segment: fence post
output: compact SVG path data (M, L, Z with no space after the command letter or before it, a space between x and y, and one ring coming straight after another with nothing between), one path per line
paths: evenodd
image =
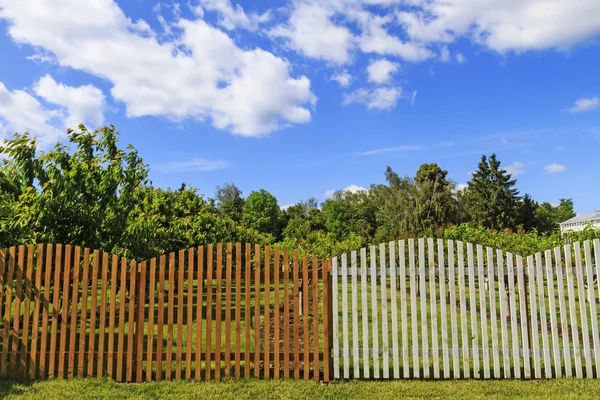
M331 381L333 374L332 368L333 346L333 331L332 327L333 317L333 303L332 280L330 276L331 266L331 259L328 259L323 262L322 274L324 293L324 306L326 309L324 313L324 361L323 359L324 367L324 377L323 381L327 383Z
M533 349L532 344L532 325L530 313L529 308L530 301L529 286L530 277L528 271L528 269L523 266L525 279L524 290L524 294L526 307L525 308L527 323L527 329L530 355L529 360L530 366L531 376L534 376L534 358L532 352Z

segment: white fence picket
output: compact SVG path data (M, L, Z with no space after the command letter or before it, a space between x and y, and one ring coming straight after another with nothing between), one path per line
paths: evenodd
M438 352L439 348L438 338L439 334L438 327L437 304L436 271L435 264L434 245L433 238L428 238L428 266L430 286L430 291L429 295L431 315L432 356L433 374L434 379L439 379L440 375L440 371L439 356Z
M419 351L418 329L417 314L417 292L416 271L414 238L408 239L409 258L410 280L411 315L412 340L413 358L413 378L420 378Z
M477 245L477 266L480 307L481 327L481 332L483 355L483 363L484 379L490 379L490 363L489 344L488 335L487 318L486 295L485 275L483 255L483 248L481 245Z
M574 287L574 279L573 275L574 271L572 264L571 251L570 245L564 245L564 252L567 280L570 317L571 317L570 324L572 335L573 344L576 375L577 378L583 378L582 364L581 359L577 314L576 301L576 297Z
M576 242L573 247L575 255L576 273L579 297L579 301L581 318L581 327L583 335L584 359L586 367L586 377L590 378L593 376L591 352L589 338L587 309L586 305L588 301L585 294L585 285L583 277L583 269L581 255L580 243Z
M449 338L448 337L449 332L447 324L447 305L445 268L444 253L444 244L442 238L437 241L439 277L440 293L440 301L442 346L443 370L443 375L445 379L451 379L450 370L450 366L448 342Z
M558 332L556 303L554 285L554 276L552 269L552 255L551 250L545 250L546 273L546 277L548 293L551 328L551 332L554 361L554 377L561 377L562 373L560 353L559 332Z
M572 377L571 352L570 342L568 332L568 317L565 302L565 280L562 269L562 258L560 248L556 247L554 250L554 260L557 272L556 277L558 292L560 315L561 334L563 341L563 353L565 369L565 377Z
M534 257L530 255L527 259L527 272L529 279L529 297L530 303L531 335L532 345L531 350L533 351L534 369L535 378L541 378L542 376L541 372L540 349L538 335L539 330L537 308L536 283L535 275Z
M589 304L590 320L592 327L592 333L594 349L594 354L596 370L597 372L600 365L600 341L598 329L598 321L594 282L592 267L592 260L589 240L584 242L585 262L585 267L587 278L588 298Z
M467 253L469 281L468 283L470 295L469 303L471 314L471 323L473 358L473 378L478 379L480 378L480 363L478 342L479 342L478 334L479 332L477 321L476 283L475 282L475 267L473 255L473 246L471 243L467 243Z
M551 362L551 358L549 346L548 325L547 321L546 304L544 285L544 279L542 259L542 254L538 252L535 256L535 267L536 279L538 290L537 294L539 302L540 323L540 327L542 339L542 349L544 364L544 374L546 378L552 377Z
M457 241L457 252L458 272L460 305L462 344L463 353L462 355L463 361L463 374L465 378L470 378L471 376L469 352L468 331L468 320L466 307L467 301L467 295L465 287L465 274L464 249L462 241Z
M343 359L344 363L343 368L343 376L345 379L349 379L350 375L349 376L350 360L349 349L348 308L348 288L347 259L346 254L342 254L342 269L341 267L342 274L342 320L343 342Z
M425 243L423 238L418 239L419 261L419 286L421 305L421 314L420 312L422 331L422 342L423 364L423 376L426 380L430 378L429 351L428 327L427 322L427 300L426 285L425 262Z
M403 374L403 378L410 378L409 357L408 325L407 322L407 305L406 276L405 251L405 240L399 240L399 252L400 274L400 286L401 308L401 326L402 344Z
M508 299L510 311L510 321L512 341L513 351L513 362L514 378L521 379L521 369L518 334L518 320L516 302L517 293L515 289L515 285L516 275L514 265L514 261L512 253L508 252L506 254L506 260L508 276L508 283L509 287L508 292Z
M371 283L372 314L373 359L374 367L374 378L378 380L380 376L379 367L379 348L378 343L379 339L378 324L378 313L377 290L376 254L376 250L375 246L370 246Z
M387 288L386 265L386 251L385 244L380 244L380 252L381 290L381 302L382 324L382 339L383 361L383 379L389 379L389 356L388 323L387 300Z
M506 299L507 293L505 285L504 262L503 254L501 250L496 250L496 260L498 268L498 291L500 312L501 342L503 358L503 362L504 378L510 378L510 357L507 326L507 319L509 316ZM495 372L497 378L500 378L500 374ZM493 316L491 320L495 320Z
M531 349L529 345L529 339L527 307L526 288L527 284L525 281L525 269L523 264L523 260L521 256L516 256L517 270L517 274L519 294L519 301L521 328L521 334L523 353L523 376L526 380L531 378L531 367L530 363L531 355Z
M398 316L397 309L396 266L395 241L390 241L389 244L390 279L391 314L392 332L392 348L393 370L393 377L396 379L400 378L399 348L398 347Z
M352 304L352 324L353 358L353 377L358 378L360 377L359 343L358 314L358 293L357 270L357 256L356 251L351 251L351 274L352 296L351 300Z
M454 268L455 265L454 260L454 248L453 241L449 239L447 249L449 272L449 276L448 280L449 284L449 293L450 305L452 340L452 353L453 377L456 379L460 378L460 364L459 349L458 326L456 300L456 281L455 283L456 276ZM443 241L441 243L443 247ZM463 288L464 290L464 283Z
M360 252L361 266L361 303L362 311L361 309L363 334L362 340L363 346L363 375L367 380L370 376L369 355L369 340L368 317L367 283L367 261L366 248L362 248Z
M340 351L339 340L339 324L338 317L339 313L338 304L339 295L338 288L338 258L334 257L332 260L332 291L333 295L332 304L332 313L333 319L332 323L333 327L333 371L335 379L340 379L340 374L339 355Z
M486 249L487 254L488 276L489 287L490 317L492 340L493 375L494 378L500 378L500 359L498 335L497 320L496 297L497 295L495 289L495 277L494 266L493 251L489 246Z

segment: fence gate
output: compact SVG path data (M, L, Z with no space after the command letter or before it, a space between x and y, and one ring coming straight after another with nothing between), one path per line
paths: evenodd
M422 378L446 379L471 378L506 378L597 377L600 366L600 344L597 303L600 298L599 278L600 240L576 243L526 257L467 243L429 239L410 239L371 247L332 259L333 374L335 378L375 379Z
M62 245L21 246L0 250L0 377L35 378L109 377L119 381L186 379L208 379L260 377L266 379L284 378L330 380L329 329L326 316L330 314L327 297L328 263L271 248L237 244L203 246L168 254L143 262L131 261L103 252Z

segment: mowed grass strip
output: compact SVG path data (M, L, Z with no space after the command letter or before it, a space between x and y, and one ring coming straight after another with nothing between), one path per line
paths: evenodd
M291 380L275 381L245 380L241 381L213 382L166 381L135 384L121 384L113 381L92 379L76 380L53 380L30 383L21 383L5 380L0 381L0 398L9 399L184 399L194 398L211 399L304 399L315 398L338 399L382 399L417 398L432 399L436 398L453 399L510 398L544 399L548 398L559 399L588 399L597 398L600 391L600 381L567 379L528 381L476 381L472 380L456 381L364 381L336 382L326 385L308 381L295 381Z

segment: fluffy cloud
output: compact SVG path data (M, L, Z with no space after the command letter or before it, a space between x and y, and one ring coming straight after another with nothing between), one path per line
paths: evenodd
M400 87L381 87L372 89L361 88L345 95L342 104L347 105L353 103L363 104L369 109L391 109L395 107L399 98L401 97L402 91Z
M339 86L345 87L349 86L352 80L352 76L345 70L333 75L330 79L336 81L341 85Z
M504 169L510 174L514 177L522 175L525 172L524 167L525 166L523 162L514 162L514 163L505 167Z
M553 163L548 165L543 169L548 173L551 174L557 173L560 173L566 170L566 167L563 165L557 163Z
M226 161L213 161L200 158L194 158L184 161L177 161L154 165L154 169L165 173L192 172L205 172L218 170L227 168L230 164Z
M589 98L581 98L576 100L573 106L567 109L570 113L579 113L589 111L596 109L600 105L600 101L598 97L593 97Z
M383 84L388 82L393 74L399 70L399 64L385 59L381 59L372 62L368 65L367 69L368 75L368 81L378 84Z
M239 27L249 30L256 30L260 24L268 21L271 17L271 13L268 11L262 14L258 14L254 13L249 15L245 13L242 7L238 3L234 8L232 5L230 0L199 0L200 4L195 10L195 13L204 14L204 10L211 11L218 13L219 17L218 24L228 30L232 30Z
M287 23L278 26L269 31L270 37L280 37L285 39L291 48L309 57L323 60L342 65L350 60L350 51L353 46L353 38L349 29L342 25L335 24L331 19L335 13L329 5L316 2L297 2L294 6Z
M286 60L258 48L250 50L239 49L227 34L200 20L180 19L175 23L181 35L172 41L160 42L145 21L132 22L113 1L94 1L58 0L52 3L35 0L14 1L0 0L0 17L8 21L8 33L15 42L34 46L52 55L59 65L83 71L107 80L112 84L111 93L114 99L125 104L128 117L160 116L175 120L190 118L210 121L215 126L243 136L260 136L294 123L305 123L311 120L310 107L316 103L316 98L310 89L310 81L304 76L294 78L290 76L291 67Z
M356 185L353 184L341 190L343 192L357 193L359 192L366 191L369 189ZM324 195L325 198L328 199L332 198L337 191L335 190L327 190Z
M34 90L37 95L50 103L58 105L64 108L65 112L63 118L67 127L75 128L81 123L94 125L94 128L99 126L104 122L105 97L101 90L91 85L87 85L78 87L72 87L56 82L51 76L47 75L36 82L34 86Z

